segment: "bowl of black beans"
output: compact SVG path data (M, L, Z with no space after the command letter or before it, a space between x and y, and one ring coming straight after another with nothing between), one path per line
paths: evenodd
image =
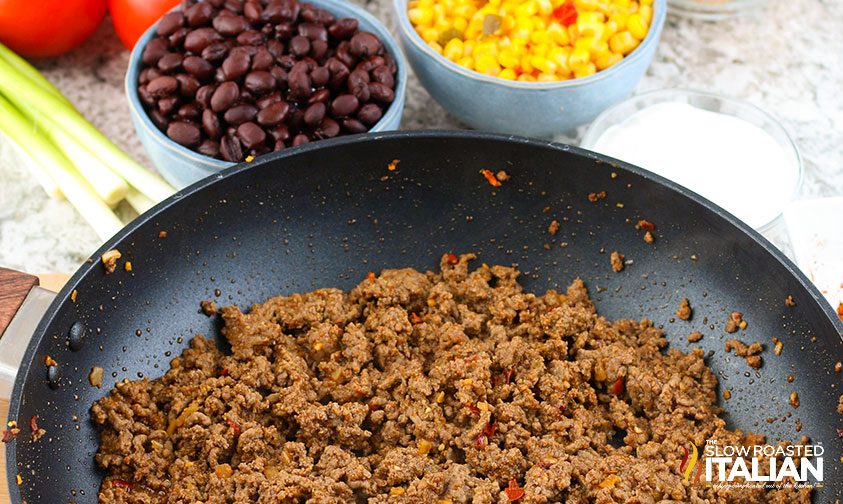
M137 43L131 56L125 83L134 126L150 158L165 178L176 187L182 187L239 162L249 161L264 154L338 136L397 129L403 112L407 73L403 54L385 26L362 8L344 0L183 0L180 6L163 16Z

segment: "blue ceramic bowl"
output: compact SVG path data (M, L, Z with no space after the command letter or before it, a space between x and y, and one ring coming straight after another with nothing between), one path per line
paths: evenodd
M399 35L408 60L422 84L436 101L457 118L473 128L497 132L542 137L549 137L569 131L592 120L604 110L628 96L645 73L653 58L666 16L666 0L655 0L652 23L647 36L636 49L616 65L585 78L546 83L518 82L485 75L460 66L434 51L418 34L408 18L408 0L393 0L399 27Z
M177 188L182 188L196 181L235 164L203 155L180 145L170 139L152 123L138 97L138 79L142 67L141 56L146 45L155 35L157 23L147 30L135 46L131 53L125 84L133 124L142 144L155 166L165 179ZM374 33L381 39L387 52L395 58L398 69L396 80L395 97L379 122L371 128L372 132L393 130L399 127L404 107L407 78L407 64L398 44L389 31L382 23L364 9L345 0L305 0L306 2L329 11L337 17L352 17L358 19L361 30Z

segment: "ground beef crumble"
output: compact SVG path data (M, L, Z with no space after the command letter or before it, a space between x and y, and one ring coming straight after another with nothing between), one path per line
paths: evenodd
M692 315L692 311L689 300L687 298L683 298L680 302L676 310L676 317L680 319L685 321L690 320Z
M610 256L610 263L612 267L613 271L617 273L622 271L624 268L624 255L617 251L613 251Z
M717 378L705 364L701 348L685 353L667 347L666 335L647 320L610 322L596 313L582 280L575 280L565 292L524 293L513 268L483 265L470 271L471 253L453 261L444 255L438 273L402 269L388 270L363 281L348 293L332 289L275 297L244 312L235 306L220 309L230 353L224 353L210 340L198 335L162 378L121 382L92 407L92 417L101 430L96 462L107 474L99 493L100 504L190 503L387 503L506 503L515 492L519 503L708 502L810 502L810 489L726 489L685 483L677 469L687 443L763 444L763 436L726 429L716 397Z
M755 342L748 345L736 339L728 339L725 344L725 351L728 352L734 350L735 355L744 358L749 366L755 369L761 368L762 363L762 358L759 354L763 351L764 347L760 342Z

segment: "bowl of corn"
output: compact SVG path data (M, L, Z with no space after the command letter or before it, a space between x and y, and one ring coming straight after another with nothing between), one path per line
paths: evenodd
M422 84L434 99L459 120L476 129L541 137L549 137L569 131L592 120L604 110L626 98L644 75L654 56L665 20L666 0L394 0L400 39L408 60Z

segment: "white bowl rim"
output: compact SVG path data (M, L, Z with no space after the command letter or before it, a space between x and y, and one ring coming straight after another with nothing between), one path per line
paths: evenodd
M803 160L799 149L794 139L782 122L771 113L760 107L746 100L725 95L714 92L682 87L670 87L645 92L633 95L609 107L596 117L588 126L579 144L582 149L593 150L600 135L605 132L606 128L599 132L597 127L618 109L645 99L662 98L668 99L675 96L698 97L713 99L743 108L767 119L770 124L782 134L795 158L796 179L787 204L798 200L804 182L805 170ZM753 229L763 233L774 228L783 216L786 204L779 214L768 222Z
M220 170L239 164L204 155L175 142L153 124L138 96L138 81L141 65L142 48L154 37L161 18L149 27L137 41L131 52L124 82L124 90L128 99L130 111L140 119L136 122L159 144L173 153L188 159L207 168ZM386 109L382 118L367 131L372 132L379 132L384 124L394 119L396 115L402 114L403 104L399 107L392 107L396 103L401 104L405 99L408 76L407 63L399 44L385 24L360 6L344 0L304 0L299 3L310 3L317 7L329 10L338 6L353 11L355 18L365 21L376 29L378 35L390 48L390 54L395 59L398 70L396 78L395 97ZM177 5L168 12L178 10L182 7Z
M666 17L666 0L654 0L653 18L646 36L636 48L618 63L587 77L551 82L526 82L504 79L484 74L461 66L451 61L435 51L420 36L410 22L407 13L409 0L393 0L394 7L398 18L398 26L407 39L427 56L446 69L470 79L500 86L518 89L539 90L549 90L586 85L610 77L632 62L640 58L645 49L655 43L663 27Z

